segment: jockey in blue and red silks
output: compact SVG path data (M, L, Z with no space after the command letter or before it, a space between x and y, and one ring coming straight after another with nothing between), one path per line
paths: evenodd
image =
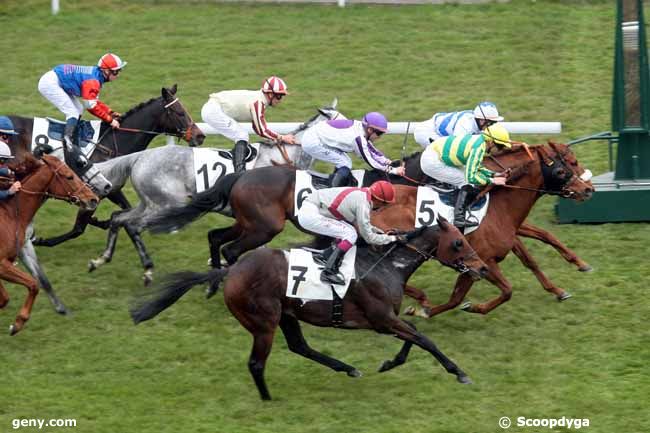
M103 121L109 123L114 128L119 128L119 113L113 111L106 104L99 100L99 94L103 84L115 80L127 63L123 61L115 54L107 53L99 59L97 66L81 66L69 64L63 64L56 66L41 77L38 84L39 92L62 112L66 118L66 124L64 132L64 140L67 146L73 146L73 135L79 118L85 109Z
M301 144L304 152L316 159L334 164L335 170L331 182L331 187L338 187L347 185L350 177L352 164L351 160L347 153L356 152L371 168L383 170L389 173L404 176L404 167L391 167L391 160L385 157L383 153L374 146L373 142L379 139L387 130L388 125L385 116L377 112L370 112L365 115L362 121L354 120L333 120L322 122L307 130L303 136Z

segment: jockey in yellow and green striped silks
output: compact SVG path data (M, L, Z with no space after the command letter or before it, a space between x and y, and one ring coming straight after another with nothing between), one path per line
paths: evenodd
M439 156L442 161L448 166L465 167L465 179L468 183L476 185L485 185L490 184L494 172L482 166L482 161L486 151L486 143L483 135L466 135L459 137L445 137L435 140L430 146Z

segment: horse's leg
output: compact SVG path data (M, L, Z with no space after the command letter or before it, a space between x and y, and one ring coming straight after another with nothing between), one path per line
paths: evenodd
M92 217L94 211L79 210L76 217L75 224L71 231L62 235L46 239L40 238L36 238L33 242L34 245L39 246L53 247L67 241L78 237L83 234Z
M474 313L486 314L488 313L501 304L508 301L511 297L512 291L512 285L503 275L498 265L493 259L487 262L489 271L486 277L490 282L497 286L501 290L501 294L497 297L485 303L473 305L469 302L463 305L462 310Z
M129 237L134 245L142 264L144 271L143 278L145 286L149 285L153 280L153 272L154 264L148 253L138 230L126 222L123 226ZM111 253L111 260L114 250Z
M562 256L565 260L577 266L579 271L584 272L592 271L593 269L590 265L580 258L551 233L540 228L524 222L517 230L517 235L539 240L555 248Z
M428 338L416 330L410 325L396 317L389 330L398 338L402 340L416 345L433 355L444 368L447 372L456 376L458 382L465 384L472 384L471 380L458 366L439 350L435 344Z
M384 372L392 369L405 363L411 348L412 348L413 344L411 341L405 341L401 349L395 357L391 360L387 360L383 362L378 371L379 372ZM410 322L403 320L403 322L410 326L413 330L417 330L414 324Z
M3 285L1 281L0 282L0 309L2 309L6 307L9 302L10 298L8 293L6 289Z
M405 295L414 299L418 302L420 306L426 309L434 308L434 305L430 301L426 295L422 290L408 284L404 286L404 293ZM428 317L423 311L422 309L411 306L409 306L404 310L404 314L409 315L414 315L422 317Z
M210 265L214 268L221 268L221 246L225 243L235 240L241 235L241 230L240 225L236 224L230 227L213 229L208 232L208 240L210 248Z
M284 220L279 224L255 227L251 230L247 230L246 228L242 228L242 233L239 238L223 247L223 255L227 262L231 265L235 263L240 255L248 251L263 245L271 241L275 236L281 232L284 225Z
M304 339L298 320L294 317L283 313L280 320L280 327L284 335L288 345L289 350L297 354L312 360L328 367L338 372L342 371L347 373L349 377L360 377L361 373L355 368L336 359L323 354L311 348Z
M536 262L522 242L518 237L515 237L514 245L512 250L514 253L527 268L531 270L546 291L554 294L559 301L562 301L571 297L572 296L561 288L554 285L541 270Z
M38 260L35 250L32 243L28 237L26 237L23 247L19 253L19 258L24 265L28 270L38 281L40 286L46 293L57 313L64 315L68 313L66 306L58 298Z
M124 194L121 190L117 191L113 191L106 196L109 200L120 207L121 209L126 210L132 208L130 203ZM89 223L94 226L102 229L107 230L110 226L111 218L101 221L93 217Z
M424 310L424 314L429 318L448 310L454 308L460 304L470 289L474 282L471 277L465 274L460 274L457 279L455 286L447 303L431 307Z
M272 331L259 334L253 334L254 339L253 346L248 363L249 370L254 380L260 394L261 400L271 400L271 396L265 383L264 374L265 364L272 347L274 332Z
M97 258L89 260L89 267L88 271L92 272L112 260L113 255L116 245L119 229L120 227L113 223L114 217L121 213L126 211L117 211L112 213L111 220L111 225L107 237L107 242L106 247L103 253Z
M28 294L23 305L18 314L14 323L10 327L10 335L14 335L23 329L24 325L29 319L34 302L39 290L38 289L37 281L32 277L14 265L6 258L0 261L0 276L7 281L25 286L28 290Z

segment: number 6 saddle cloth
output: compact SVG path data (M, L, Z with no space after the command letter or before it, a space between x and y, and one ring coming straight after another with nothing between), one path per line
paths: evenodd
M305 302L309 300L333 300L333 295L332 290L336 291L337 295L342 299L345 295L351 281L355 276L356 246L353 246L345 255L339 270L344 277L345 281L345 285L333 285L328 283L324 283L320 280L320 276L323 266L314 262L313 255L315 250L303 249L292 249L288 252L285 251L285 255L289 263L286 294L287 297L300 298Z

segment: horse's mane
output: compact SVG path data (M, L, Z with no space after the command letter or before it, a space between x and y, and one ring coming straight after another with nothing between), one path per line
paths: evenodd
M135 113L139 111L146 106L162 98L161 96L150 99L150 100L143 102L128 110L126 113L122 114L121 119L123 120Z
M21 179L27 176L36 170L41 164L41 163L37 158L30 154L25 154L23 159L20 161L13 162L8 165L11 170L15 172L17 178Z

